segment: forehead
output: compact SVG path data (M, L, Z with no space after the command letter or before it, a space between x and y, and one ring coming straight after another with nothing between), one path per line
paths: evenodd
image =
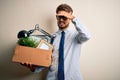
M58 11L57 15L61 15L61 16L70 14L72 14L65 11Z
M58 14L63 13L69 13L65 11L58 11L57 15Z

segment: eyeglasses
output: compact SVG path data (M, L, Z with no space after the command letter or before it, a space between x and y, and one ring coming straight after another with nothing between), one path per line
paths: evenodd
M56 16L57 20L63 19L64 21L68 19L67 17L63 16Z

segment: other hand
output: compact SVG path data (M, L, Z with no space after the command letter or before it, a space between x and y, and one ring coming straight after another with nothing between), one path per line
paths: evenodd
M38 66L30 64L31 63L19 63L22 65L30 69L30 71L35 72L33 71L37 68L35 67L39 67Z

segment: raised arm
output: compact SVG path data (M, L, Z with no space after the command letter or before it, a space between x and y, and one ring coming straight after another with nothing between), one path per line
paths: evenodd
M82 43L90 39L90 33L88 31L79 20L79 19L75 17L72 21L72 23L73 23L75 27L78 32L77 36L76 37L78 43Z

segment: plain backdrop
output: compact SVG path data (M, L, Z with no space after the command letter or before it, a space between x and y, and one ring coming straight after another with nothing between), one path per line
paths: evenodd
M62 3L65 3L70 4L74 11L74 15L78 17L86 27L87 27L91 34L91 38L88 42L84 43L82 48L81 55L81 64L80 62L81 67L80 67L82 75L84 80L120 80L120 31L119 33L120 27L120 0L0 0L0 80L39 80L44 80L45 75L46 73L44 72L36 74L35 74L31 72L25 67L24 67L17 63L14 63L11 61L18 38L17 37L17 33L21 30L27 30L34 29L35 24L39 24L41 28L52 34L57 31L58 28L56 22L55 11L57 6ZM41 79L41 75L44 78Z

